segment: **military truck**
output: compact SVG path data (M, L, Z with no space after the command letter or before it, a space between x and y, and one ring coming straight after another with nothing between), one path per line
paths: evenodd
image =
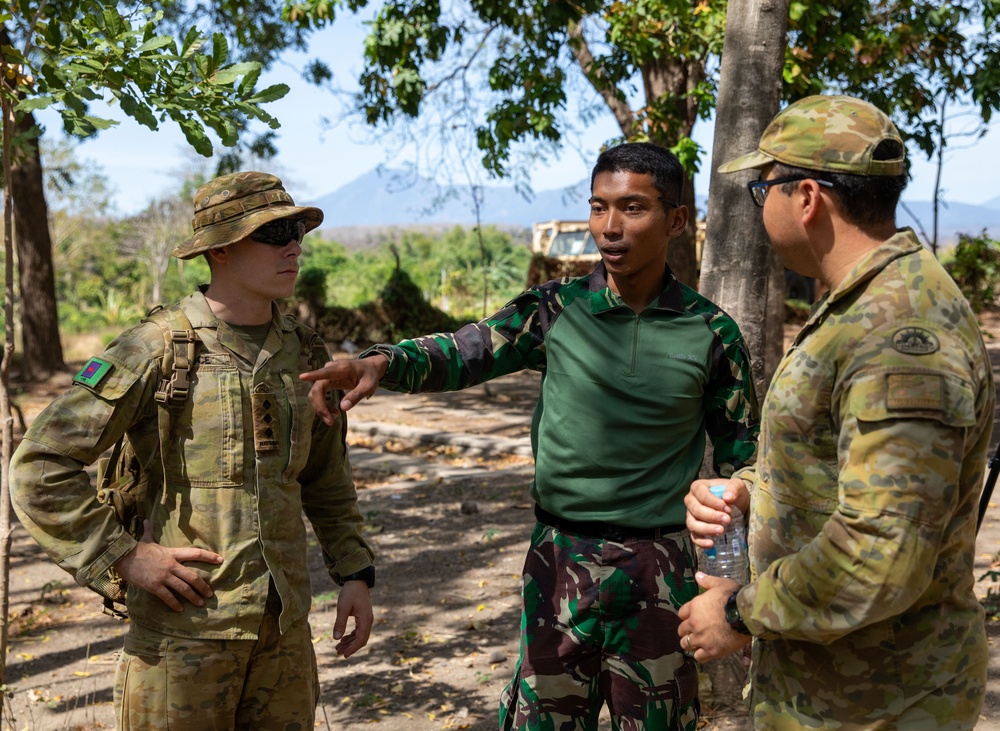
M565 277L583 276L591 271L600 259L600 254L595 241L589 232L589 221L572 221L553 220L534 224L532 234L532 258L529 268L526 286L530 287L550 280ZM786 298L812 303L815 294L814 280L787 269L785 273ZM706 227L705 220L696 222L696 258L700 262Z

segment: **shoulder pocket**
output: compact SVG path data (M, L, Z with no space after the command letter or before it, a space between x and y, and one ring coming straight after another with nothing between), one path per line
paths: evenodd
M975 409L975 396L970 385L957 377L938 371L925 371L909 369L898 371L890 370L860 379L851 386L849 398L849 409L860 421L875 422L890 419L918 418L935 420L949 426L968 427L976 424Z

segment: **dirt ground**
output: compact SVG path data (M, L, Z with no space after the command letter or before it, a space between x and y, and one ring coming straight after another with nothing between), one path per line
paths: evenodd
M456 394L404 396L383 392L351 411L351 441L360 501L378 557L378 585L373 593L376 621L369 647L346 661L335 656L331 634L336 612L336 587L325 574L318 546L311 545L309 558L314 584L312 624L322 689L317 728L359 730L373 724L388 731L428 731L442 729L495 730L497 699L517 660L519 575L533 518L527 488L532 466L526 438L538 382L538 374L524 373ZM100 601L54 566L15 522L9 611L8 696L1 730L114 729L111 689L116 657L127 625L100 614ZM988 623L991 657L988 698L977 731L1000 731L1000 621ZM976 565L977 577L988 571L1000 548L1000 498L995 498L980 536ZM29 421L48 400L67 386L73 374L67 372L17 397ZM1000 366L1000 315L984 317L984 330L992 336L994 362ZM980 581L979 596L1000 588L996 582ZM722 722L707 708L706 728L720 728ZM460 432L466 436L441 438L441 432Z

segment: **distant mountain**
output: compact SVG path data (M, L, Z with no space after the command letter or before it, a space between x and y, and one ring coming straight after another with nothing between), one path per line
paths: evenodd
M325 212L324 229L357 229L411 226L434 229L455 225L474 225L475 219L469 190L459 185L441 186L426 178L414 178L403 170L377 169L364 174L333 192L311 202ZM588 217L589 180L585 179L554 190L536 191L532 199L527 200L510 185L484 186L481 214L482 222L505 228L529 228L535 222L554 219L582 220ZM939 241L945 245L956 241L958 232L976 234L985 229L996 238L1000 237L1000 196L980 205L953 203L941 207L939 214ZM914 215L929 235L932 227L932 203L924 201L905 201L907 210L901 208L896 218L899 225L912 227L920 233ZM705 197L697 196L697 206L703 214L707 207Z
M1000 195L984 203L980 204L982 207L995 210L1000 210Z
M984 204L976 205L957 203L942 205L939 211L939 242L945 245L956 243L959 233L978 235L985 229L993 238L1000 238L1000 197ZM932 236L933 216L933 203L926 201L904 201L897 213L897 225L912 227L917 233L921 235L921 225L928 236Z
M426 178L412 179L405 171L388 169L371 171L310 203L325 212L324 228L371 226L430 225L454 224L471 225L476 221L469 189L461 186L441 186ZM484 186L481 216L483 223L504 226L529 227L534 222L557 218L571 220L586 218L588 214L589 180L571 183L564 189L537 191L531 200L527 200L510 185Z

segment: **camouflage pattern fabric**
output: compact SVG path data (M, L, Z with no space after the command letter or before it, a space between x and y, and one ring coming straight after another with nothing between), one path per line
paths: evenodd
M829 296L818 305L779 366L764 402L760 457L756 467L738 474L752 482L749 547L754 581L738 593L738 608L755 638L751 666L751 704L757 729L811 728L844 729L973 729L984 697L988 655L982 608L974 593L975 528L995 401L993 377L977 322L954 282L910 230L904 230L864 257Z
M695 660L684 656L679 645L677 608L699 592L693 577L693 545L686 531L656 539L627 539L621 542L579 536L539 523L534 529L523 575L523 604L520 660L512 680L501 695L500 724L501 730L552 731L559 729L597 730L600 707L607 701L614 729L637 731L694 731L698 724L698 674Z
M238 172L216 178L199 188L194 197L193 237L175 248L171 254L181 259L190 259L211 249L221 248L244 238L264 224L282 218L301 219L306 225L306 231L313 230L323 222L323 214L320 209L308 206L295 206L292 198L284 189L280 179L272 175L258 172Z
M172 637L132 623L115 675L114 702L121 709L119 731L301 731L313 729L319 690L316 660L308 621L298 621L283 633L278 630L276 605L274 610L266 612L256 640L204 640Z
M192 393L172 419L171 446L164 461L147 458L157 447L157 418L153 395L160 378L163 337L158 326L147 322L126 332L111 343L100 359L113 367L97 383L77 383L51 403L32 423L11 463L13 505L26 529L57 563L84 585L134 548L135 542L98 500L85 470L126 431L139 459L155 470L144 510L152 522L154 539L163 546L196 546L222 555L222 565L189 564L211 585L214 595L201 607L186 605L182 613L172 612L159 598L130 586L127 607L132 621L172 636L207 639L256 639L271 579L282 601L280 624L282 631L307 616L311 602L303 511L312 524L331 575L336 579L371 566L373 553L361 535L362 524L347 451L343 418L330 428L317 418L307 399L309 384L298 380L298 374L325 362L326 351L312 333L274 309L272 328L257 356L240 336L214 316L200 291L180 302L202 344L191 372ZM255 451L252 392L273 394L278 436L276 449Z
M541 389L532 424L532 441L536 464L531 496L547 511L573 521L599 520L639 529L684 523L683 495L701 467L706 433L713 441L715 472L725 476L754 461L759 412L751 378L749 356L737 324L720 308L677 281L667 268L665 287L659 298L637 316L608 286L603 262L589 276L549 282L519 295L496 314L451 334L440 334L404 341L395 346L378 345L361 354L383 353L391 360L381 386L403 392L458 390L526 368L542 371Z
M888 160L872 160L872 153L881 141L890 140L898 141L901 150L905 150L899 133L888 116L868 102L848 96L818 95L804 98L790 105L775 117L762 134L757 150L719 167L719 173L729 173L741 170L762 168L775 162L809 170L872 176L898 176L904 173L904 156Z

